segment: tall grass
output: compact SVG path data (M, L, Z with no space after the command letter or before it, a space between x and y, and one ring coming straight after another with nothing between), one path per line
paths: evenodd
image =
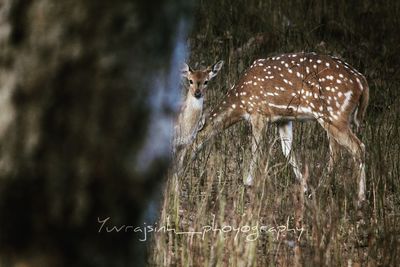
M309 51L338 55L365 74L370 86L370 103L364 125L358 135L366 145L367 185L368 206L358 215L355 204L357 185L351 157L343 150L332 175L327 174L329 152L326 134L317 123L295 123L294 149L298 157L309 167L308 183L313 194L310 198L303 195L291 169L281 153L275 125L266 127L263 141L259 148L262 154L255 186L248 188L242 184L251 155L250 150L251 137L248 124L240 123L230 128L204 149L195 160L187 159L185 173L180 176L168 175L159 225L168 224L180 231L199 231L214 223L214 230L203 235L193 234L156 233L151 247L150 265L195 266L395 266L400 256L400 99L400 64L399 50L400 2L396 1L296 1L213 1L199 1L195 18L195 25L190 40L191 54L190 61L191 65L206 65L223 58L227 63L207 94L207 107L214 106L239 77L241 72L256 58L284 52ZM254 241L245 240L250 236L243 232L236 235L234 231L223 233L217 230L223 226L240 227L281 227L287 225L305 230L299 239L298 232L286 231L279 235L272 231L261 232ZM249 39L262 36L249 44Z

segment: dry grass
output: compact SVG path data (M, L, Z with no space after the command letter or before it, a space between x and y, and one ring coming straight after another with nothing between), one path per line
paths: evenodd
M361 266L396 266L400 253L400 141L400 111L398 58L393 58L398 50L399 38L394 30L399 23L396 15L400 5L395 2L379 6L367 1L358 6L342 2L343 9L323 1L315 1L313 8L306 9L306 1L298 1L293 4L298 10L284 11L290 4L284 0L275 5L261 1L251 1L244 7L244 1L238 1L237 5L227 9L228 1L215 2L203 1L198 8L195 30L191 39L191 62L206 65L220 58L227 62L222 74L215 81L207 96L207 104L213 107L254 58L284 51L315 50L321 52L340 55L366 75L371 89L371 99L366 120L359 134L367 149L367 205L360 215L355 206L357 185L350 156L343 151L333 174L327 175L328 141L325 133L317 123L295 123L295 136L294 149L301 161L308 166L308 183L312 190L312 198L304 197L291 169L282 154L275 126L271 125L265 130L264 139L259 148L263 152L255 185L249 189L242 184L250 158L250 146L251 138L248 124L240 123L230 128L204 149L194 161L188 159L186 172L180 177L168 175L159 225L168 225L179 231L204 231L200 234L156 233L150 250L150 264L158 266ZM359 24L370 19L377 20L376 15L380 15L383 25L369 25L362 31ZM260 32L269 32L245 49L237 50ZM283 231L284 225L305 230L299 238L299 231ZM229 24L235 14L239 17L237 22ZM238 233L228 227L242 227ZM302 20L307 14L311 15L309 21ZM381 38L384 33L387 39L383 43ZM256 22L250 22L249 16L253 16ZM243 15L237 15L238 10L243 10ZM281 229L282 233L277 234L276 229Z

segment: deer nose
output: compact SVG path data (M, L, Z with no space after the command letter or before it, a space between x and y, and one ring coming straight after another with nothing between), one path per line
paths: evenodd
M196 90L194 95L197 99L202 97L202 92L201 94L200 90Z

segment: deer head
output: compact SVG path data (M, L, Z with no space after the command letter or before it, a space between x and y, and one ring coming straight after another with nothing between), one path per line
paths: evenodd
M186 64L185 63L182 72L182 77L186 78L189 83L188 90L189 90L188 94L189 94L197 99L201 99L204 95L208 84L210 80L216 76L223 66L224 62L221 60L209 67L205 70L197 70L195 71Z

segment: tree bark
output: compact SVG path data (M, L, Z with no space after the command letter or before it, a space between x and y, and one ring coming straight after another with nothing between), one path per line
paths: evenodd
M139 266L144 264L143 252L134 233L100 233L98 219L110 218L114 225L138 224L153 190L159 190L164 171L168 165L168 156L164 152L145 158L149 160L144 166L139 156L150 133L151 120L161 114L164 120L174 115L174 105L162 102L156 111L149 100L154 92L156 75L168 73L177 30L182 17L190 12L191 7L183 1L157 0L152 2L121 0L110 1L84 0L54 1L50 0L4 0L0 5L0 215L0 266ZM177 88L171 88L168 94L177 94Z

